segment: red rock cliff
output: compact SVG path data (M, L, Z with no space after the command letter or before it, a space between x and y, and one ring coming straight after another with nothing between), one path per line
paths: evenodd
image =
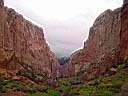
M83 76L87 79L91 79L103 74L113 65L118 63L120 48L120 36L121 22L120 18L121 12L121 8L119 8L113 11L111 10L107 10L98 16L98 17L95 21L93 25L90 29L89 36L87 40L84 45L84 48L80 50L79 50L73 54L72 55L70 59L70 63L68 65L69 68L67 73L71 76L78 75L85 75ZM90 74L87 78L86 74Z
M120 33L121 37L120 36L121 40L121 45L120 43L121 47L121 53L120 57L121 55L121 60L125 61L123 62L128 62L128 0L124 0L124 2L121 13L121 35Z
M68 67L66 73L67 76L81 75L84 80L89 80L99 76L107 72L113 65L122 63L127 62L128 62L128 0L124 0L122 8L119 8L113 11L109 10L106 11L99 16L96 20L93 25L90 29L89 36L87 40L84 45L84 48L80 50L79 50L73 54L72 54L70 62L67 67Z
M3 69L15 71L17 72L22 69L23 64L25 64L32 67L33 72L41 74L47 74L48 77L53 77L58 76L59 72L59 65L54 53L51 52L49 47L45 40L42 28L39 27L24 19L23 16L17 13L12 9L6 8L4 6L3 0L0 0L0 68Z

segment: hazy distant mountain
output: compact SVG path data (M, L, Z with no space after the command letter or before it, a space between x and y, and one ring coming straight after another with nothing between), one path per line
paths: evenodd
M62 65L63 65L69 62L70 58L68 57L61 57L63 58L59 58L58 60L61 66Z

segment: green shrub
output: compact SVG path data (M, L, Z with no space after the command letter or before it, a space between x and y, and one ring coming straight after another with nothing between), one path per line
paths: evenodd
M23 68L28 69L32 69L32 66L28 64L24 63L21 64Z
M104 92L100 95L103 96L113 96L113 93L110 91L102 91Z
M35 93L26 95L29 96L50 96L45 93L37 92Z
M47 92L48 88L47 86L41 85L36 85L34 86L37 91L42 92Z
M116 89L120 89L124 82L124 81L117 80L112 82L112 87Z
M48 96L60 96L60 93L56 91L49 89L48 92Z
M31 71L29 70L23 71L22 70L17 73L18 75L26 77L33 81L34 81L36 77L35 78L35 74Z

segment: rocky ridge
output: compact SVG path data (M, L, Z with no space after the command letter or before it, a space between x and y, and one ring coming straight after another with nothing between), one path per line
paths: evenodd
M2 0L0 0L0 42L0 68L6 71L7 73L15 76L18 72L28 71L28 70L33 72L35 74L40 74L47 77L54 77L52 78L59 76L59 64L57 59L53 52L52 53L47 43L46 42L43 32L43 29L33 24L27 20L24 19L22 15L19 14L12 9L5 7L4 6L4 1ZM7 78L13 78L13 76L7 76ZM1 72L1 74L5 75L4 72Z
M89 80L93 79L97 77L105 74L113 69L113 66L120 64L121 64L128 61L128 48L127 44L128 40L127 34L128 28L128 0L124 0L123 6L114 10L113 11L108 9L97 17L93 25L90 29L89 36L87 40L84 44L84 45L83 49L77 51L71 55L70 60L68 66L67 64L65 70L67 78L68 77L73 76L81 76L81 79L84 80Z
M93 67L94 71L95 71L94 73L95 75L99 75L105 73L113 64L117 64L119 56L118 58L120 47L119 49L120 39L120 28L121 24L120 15L121 8L119 8L113 11L111 10L107 10L98 16L98 17L95 21L92 27L90 28L89 37L85 43L83 49L79 50L73 54L72 55L70 59L71 59L69 65L72 67L70 68L74 68L70 74L71 76L75 75L79 75L81 72L82 71L87 71L90 66ZM95 78L94 74L93 77Z

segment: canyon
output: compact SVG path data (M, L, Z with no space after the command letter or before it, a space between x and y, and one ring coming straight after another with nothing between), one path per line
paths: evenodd
M68 58L63 58L63 62L60 61L63 65L60 65L55 55L51 50L46 42L46 40L42 28L35 25L16 12L12 9L4 6L4 1L0 0L0 79L12 80L17 81L23 82L29 84L43 84L47 82L48 85L57 88L57 84L68 86L70 85L64 85L62 81L63 81L64 77L70 81L71 77L72 79L77 81L70 84L72 85L79 84L83 84L90 81L103 76L110 76L117 73L115 72L120 69L116 66L121 66L121 64L128 64L128 0L123 0L123 6L114 10L109 9L99 15L96 19L93 25L90 29L88 39L85 41L83 49L81 49L75 52ZM54 84L57 79L61 79L60 83ZM65 62L66 60L67 64L63 64ZM63 96L68 96L68 95L60 95ZM86 96L92 96L91 94ZM124 70L128 65L125 66ZM13 96L18 96L16 95L10 95ZM128 76L123 74L123 76ZM49 96L54 96L53 94ZM79 96L78 94L74 96ZM120 96L125 96L124 94ZM58 91L61 93L61 90ZM69 96L73 96L74 95L69 95ZM25 96L27 95L22 95Z

